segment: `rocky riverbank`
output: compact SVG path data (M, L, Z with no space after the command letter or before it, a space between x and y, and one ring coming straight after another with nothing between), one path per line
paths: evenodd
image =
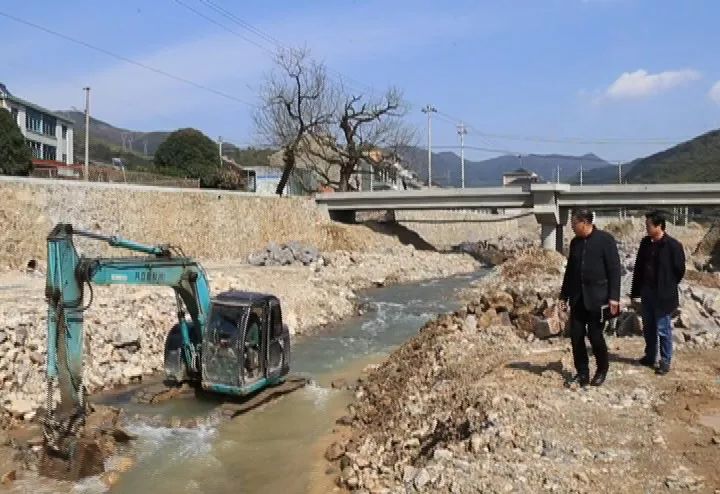
M258 267L250 266L241 261L234 263L210 263L206 264L213 294L232 289L266 292L276 294L283 305L284 319L295 335L305 335L327 324L355 313L355 291L375 286L448 276L477 269L480 265L467 255L417 251L411 247L400 246L376 252L356 253L341 251L323 253L321 261L309 265ZM139 380L162 369L164 341L168 330L176 321L175 300L172 290L160 288L96 287L93 304L85 314L86 338L85 384L90 392ZM37 272L29 274L9 273L0 279L0 408L15 420L31 419L44 398L45 376L46 305L44 299L44 274Z
M716 274L691 272L683 286L683 303L676 332L676 357L671 375L661 377L634 363L644 349L638 321L629 310L608 340L612 357L610 374L605 386L580 389L570 381L574 372L569 343L564 335L564 316L553 308L566 260L557 254L530 250L511 259L466 293L467 309L435 319L358 383L355 402L338 422L338 439L326 452L340 486L354 491L372 493L436 492L660 492L671 491L720 492L720 366L720 329L714 307L720 291Z

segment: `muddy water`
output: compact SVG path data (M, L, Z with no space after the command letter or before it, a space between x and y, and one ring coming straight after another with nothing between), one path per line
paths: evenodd
M308 492L311 483L317 488L318 479L325 479L322 456L324 445L337 417L342 416L352 397L351 392L332 389L329 384L335 379L356 377L367 364L376 362L412 335L435 314L455 310L457 306L455 292L483 274L479 273L416 284L372 290L363 296L369 308L367 313L338 325L322 335L308 338L294 345L292 356L292 372L306 375L314 379L314 384L233 420L192 429L173 429L149 426L141 419L132 422L129 429L141 436L133 448L138 461L132 470L125 474L112 492L123 493L151 492L156 493L274 493L291 494ZM205 415L218 403L186 399L150 406L130 405L121 394L114 399L131 413L157 414L183 417ZM89 479L74 487L75 492L100 492L102 487L97 479Z

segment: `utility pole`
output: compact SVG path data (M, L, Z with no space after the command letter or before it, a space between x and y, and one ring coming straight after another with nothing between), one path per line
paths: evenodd
M556 165L556 183L560 184L560 165Z
M461 153L461 188L464 189L465 187L465 170L464 147L464 137L467 133L467 129L465 127L462 121L458 126L458 133L460 137Z
M622 163L620 160L618 163L618 184L622 184ZM618 213L620 221L621 220L622 220L624 216L624 208L621 206Z
M223 161L222 158L222 145L223 143L222 138L220 135L218 139L219 147L219 163L222 168Z
M583 184L583 164L582 162L580 163L579 178L580 186L584 185Z
M84 177L87 182L89 179L89 129L90 95L90 87L85 87L84 90L86 93L85 116L85 148Z
M428 104L422 110L422 112L427 114L428 122L428 188L431 188L432 184L432 168L431 163L432 159L431 144L431 115L433 112L437 112L436 108Z

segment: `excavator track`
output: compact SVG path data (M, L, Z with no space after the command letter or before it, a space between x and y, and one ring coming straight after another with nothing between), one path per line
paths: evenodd
M139 404L154 404L173 399L194 397L195 393L195 388L185 384L181 386L168 386L163 383L159 383L144 388L140 390L133 396L132 401Z
M276 385L265 388L247 397L237 398L224 397L225 401L216 408L213 414L222 418L230 419L247 412L306 386L310 381L307 377L291 376ZM133 396L132 402L143 404L155 404L174 399L193 398L199 392L193 387L188 385L176 386L168 386L162 383L151 385L140 390ZM208 396L218 397L220 395L208 393Z
M266 388L252 395L241 401L224 403L215 410L216 414L225 419L232 419L292 392L301 389L311 382L309 379L304 377L295 376L285 379L283 382L271 387Z

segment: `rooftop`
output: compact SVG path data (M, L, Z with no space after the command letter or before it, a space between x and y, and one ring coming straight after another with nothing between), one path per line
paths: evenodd
M20 105L31 108L37 111L50 115L58 120L72 124L75 124L72 120L55 113L45 108L25 100L13 95L7 88L4 84L0 83L0 100L5 99Z

